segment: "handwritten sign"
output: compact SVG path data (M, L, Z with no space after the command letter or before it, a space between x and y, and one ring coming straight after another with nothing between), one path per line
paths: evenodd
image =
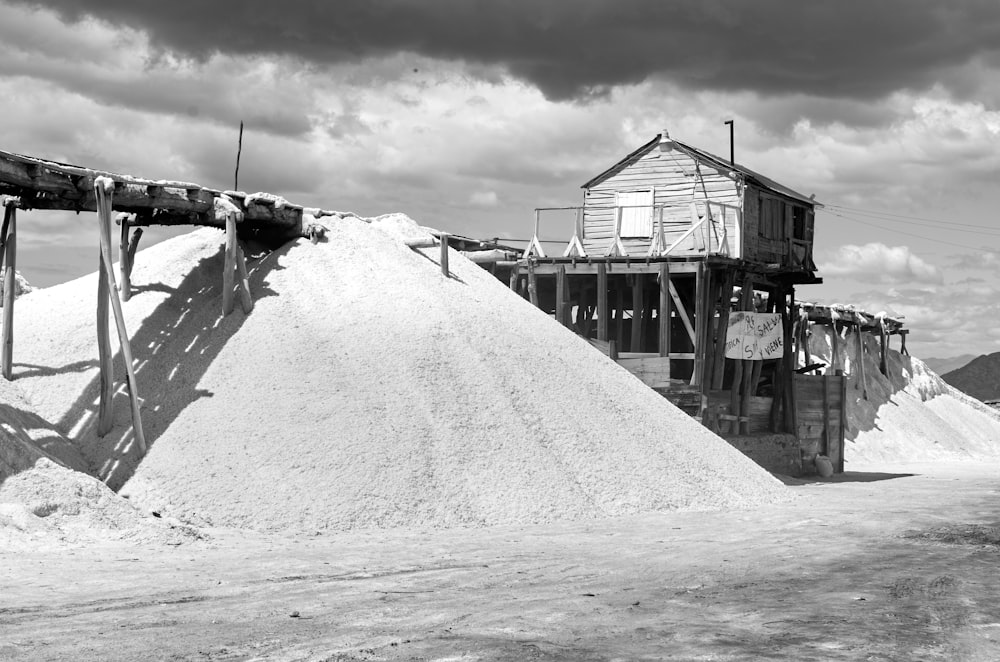
M732 359L753 360L777 359L783 355L783 328L780 314L745 312L730 312L726 339L725 356Z

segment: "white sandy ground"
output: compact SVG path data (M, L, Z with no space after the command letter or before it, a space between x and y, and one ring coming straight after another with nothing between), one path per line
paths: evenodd
M350 218L332 223L326 243L297 242L250 262L255 311L221 318L222 234L208 228L160 244L138 254L133 279L138 291L124 307L141 396L148 455L141 459L132 437L126 391L120 388L114 401L115 429L101 440L95 432L97 389L94 275L27 295L18 300L15 333L15 385L22 407L71 441L93 472L140 508L196 524L307 531L350 528L479 526L593 518L678 509L743 509L790 497L777 480L457 252L450 252L452 278L441 275L436 248L416 252L403 245L402 236L427 236L407 217L396 216L369 223Z
M879 370L879 341L870 334L865 334L865 374L868 396L865 400L860 384L855 336L851 334L840 340L840 358L836 365L829 366L832 353L831 329L813 325L809 342L812 356L829 365L828 369L842 369L850 375L848 387L848 425L846 433L845 463L850 471L870 466L887 466L938 460L975 460L994 464L1000 461L1000 412L959 391L945 382L918 358L904 355L893 349L888 350L888 375L884 377ZM898 347L898 338L890 341Z

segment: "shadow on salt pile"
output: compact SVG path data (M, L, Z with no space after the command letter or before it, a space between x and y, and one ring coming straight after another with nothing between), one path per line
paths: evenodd
M146 443L150 449L185 407L201 398L212 397L213 393L196 387L213 360L247 319L237 303L234 313L224 318L221 313L221 276L224 264L224 246L215 254L200 260L175 289L156 283L136 285L134 297L151 290L170 294L135 330L129 329L136 376L142 402L142 420ZM56 426L76 439L90 466L90 472L116 491L132 476L141 459L135 442L120 350L114 357L116 390L113 399L114 428L101 438L96 432L100 377L94 377ZM290 244L286 245L255 260L248 256L248 270L251 291L255 301L276 294L267 286L266 277L271 271L279 269L278 259L289 250ZM31 366L42 374L79 369L73 364L56 368Z

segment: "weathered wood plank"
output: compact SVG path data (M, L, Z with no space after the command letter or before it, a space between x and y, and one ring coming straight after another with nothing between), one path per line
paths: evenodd
M650 387L657 388L670 387L670 358L656 356L645 358L619 358L618 363Z
M607 269L604 263L597 264L597 295L598 339L602 341L607 341L609 337L609 327L608 284Z

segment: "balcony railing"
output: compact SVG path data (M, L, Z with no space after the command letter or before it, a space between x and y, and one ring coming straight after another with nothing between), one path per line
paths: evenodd
M562 253L562 257L667 257L680 254L714 254L737 258L743 257L743 222L741 209L736 206L712 201L701 200L685 204L600 207L548 207L535 209L534 228L532 238L522 257L547 257L539 236L544 216L573 214L573 232ZM648 211L650 230L646 237L622 237L622 223L626 210ZM587 230L602 225L606 234L607 220L597 221L600 216L610 216L612 223L611 237L604 246L595 249L595 242L586 237ZM626 242L633 245L632 254L626 246ZM641 248L633 247L638 238ZM585 243L590 246L590 253L586 250Z

